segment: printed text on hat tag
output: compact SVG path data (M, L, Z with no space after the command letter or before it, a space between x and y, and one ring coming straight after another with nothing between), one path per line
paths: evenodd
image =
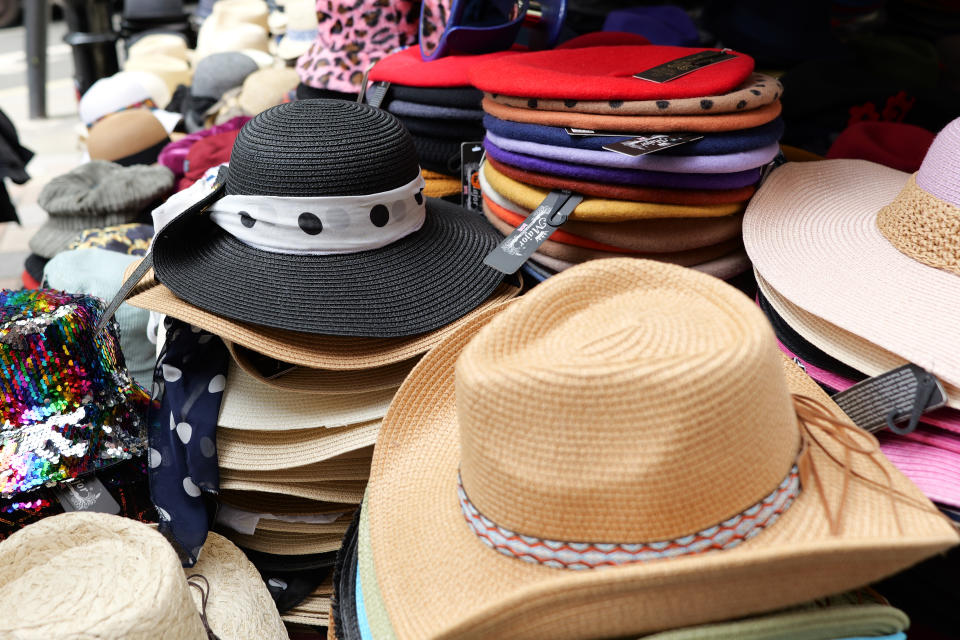
M121 509L119 504L108 491L101 481L94 476L68 483L54 489L55 494L62 507L66 512L79 511L85 511L100 512L115 515L119 514Z
M946 395L941 384L932 374L913 364L908 364L865 380L831 397L858 427L868 431L878 431L885 427L901 435L911 432L915 429L922 414L946 405ZM906 426L897 426L898 422L907 422Z
M565 190L555 190L550 192L534 211L483 260L485 264L506 274L515 273L570 215L583 199L582 195Z
M485 153L482 142L462 142L461 147L461 206L471 211L482 212L482 196L479 178L479 171L485 157Z
M643 136L638 136L627 140L605 144L602 149L634 157L653 153L702 139L702 135L687 133L674 133Z
M667 82L683 76L708 66L738 57L727 50L721 51L704 51L679 58L635 74L635 78L661 83Z

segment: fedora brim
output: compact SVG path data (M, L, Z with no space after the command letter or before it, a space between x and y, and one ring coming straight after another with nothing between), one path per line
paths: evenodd
M217 335L225 340L278 360L305 367L346 371L378 368L404 361L423 354L477 313L491 307L497 306L518 295L520 287L504 282L476 309L457 320L434 331L406 338L359 338L318 335L259 326L222 317L177 298L167 287L157 282L151 269L133 290L126 301L133 306L159 312L184 321ZM128 279L138 266L138 261L128 266L123 279ZM272 380L273 386L281 386L280 379ZM242 357L238 364L245 366Z
M810 163L790 163L774 171L749 206L743 222L744 244L760 275L793 305L843 330L930 371L944 382L960 387L960 352L947 346L960 344L960 279L958 275L923 264L898 251L881 233L875 220L880 209L892 203L907 182L909 174L862 160L830 160Z
M390 443L375 449L368 491L371 547L376 580L396 638L464 638L565 639L627 636L758 613L861 586L909 566L957 543L957 532L939 513L913 506L898 504L899 523L884 492L855 479L850 483L843 510L843 530L831 535L828 517L814 487L807 487L773 526L733 549L595 570L561 570L506 557L483 544L465 523L456 492L460 452L454 385L454 365L463 347L483 324L482 317L438 347L423 359L401 388L382 427L380 443ZM815 445L811 452L832 510L837 508L845 472ZM788 389L831 405L831 401L794 363L782 358ZM897 491L925 503L924 495L884 458L877 458ZM869 461L854 459L855 471L883 485L883 475ZM842 446L812 425L834 458L843 459ZM836 418L844 415L833 405Z
M378 249L339 255L292 255L267 252L247 245L229 234L204 215L182 216L173 222L156 238L153 252L156 277L178 297L208 311L231 319L281 329L326 335L382 338L407 336L429 332L457 320L482 304L502 281L504 274L483 264L484 257L499 243L499 236L482 218L448 202L427 199L425 224L419 230L398 241Z
M354 452L374 444L380 425L380 420L334 429L302 429L286 431L252 431L217 428L218 462L221 467L241 471L269 471L312 464Z

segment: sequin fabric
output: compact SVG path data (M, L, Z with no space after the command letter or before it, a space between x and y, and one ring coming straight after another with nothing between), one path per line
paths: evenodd
M97 336L93 329L105 304L98 298L48 289L32 290L0 290L0 498L9 498L39 487L67 481L145 452L145 429L149 395L129 377L119 345L118 326L114 320Z

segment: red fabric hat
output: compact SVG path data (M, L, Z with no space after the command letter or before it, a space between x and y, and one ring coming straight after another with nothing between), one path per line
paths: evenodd
M186 170L178 185L178 190L185 189L201 178L209 168L229 161L233 145L241 130L237 129L209 136L197 141L190 149L187 154L185 164Z
M25 289L37 289L41 288L40 284L37 280L32 277L28 271L24 270L21 275L22 281Z
M935 136L932 132L918 126L897 122L861 121L847 127L834 142L825 156L829 159L859 159L866 160L905 172L912 173L918 170Z
M685 98L718 95L733 90L746 80L754 68L754 60L745 54L732 52L736 57L697 70L664 83L660 83L634 78L635 74L676 59L711 49L648 45L633 46L601 46L571 49L559 49L518 54L502 60L488 61L474 65L469 72L470 83L482 90L492 93L543 98L593 100L648 100Z
M447 56L428 62L422 60L419 46L415 45L383 58L375 64L368 77L371 82L384 81L407 86L422 87L455 87L471 85L468 71L476 65L527 52L525 47L517 46L510 50L478 55ZM644 37L633 34L614 32L597 32L576 37L558 46L558 48L571 49L595 46L642 45L648 42Z

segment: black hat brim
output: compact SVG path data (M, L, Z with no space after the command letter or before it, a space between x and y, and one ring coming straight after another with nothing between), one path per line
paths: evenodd
M207 214L181 216L167 226L154 242L154 267L157 280L186 302L223 317L270 327L318 334L363 337L399 337L429 332L459 319L487 299L503 279L503 274L483 264L484 257L500 242L500 236L482 217L450 203L428 198L426 218L422 229L386 247L355 253L335 255L293 255L268 252L247 245L215 225Z

